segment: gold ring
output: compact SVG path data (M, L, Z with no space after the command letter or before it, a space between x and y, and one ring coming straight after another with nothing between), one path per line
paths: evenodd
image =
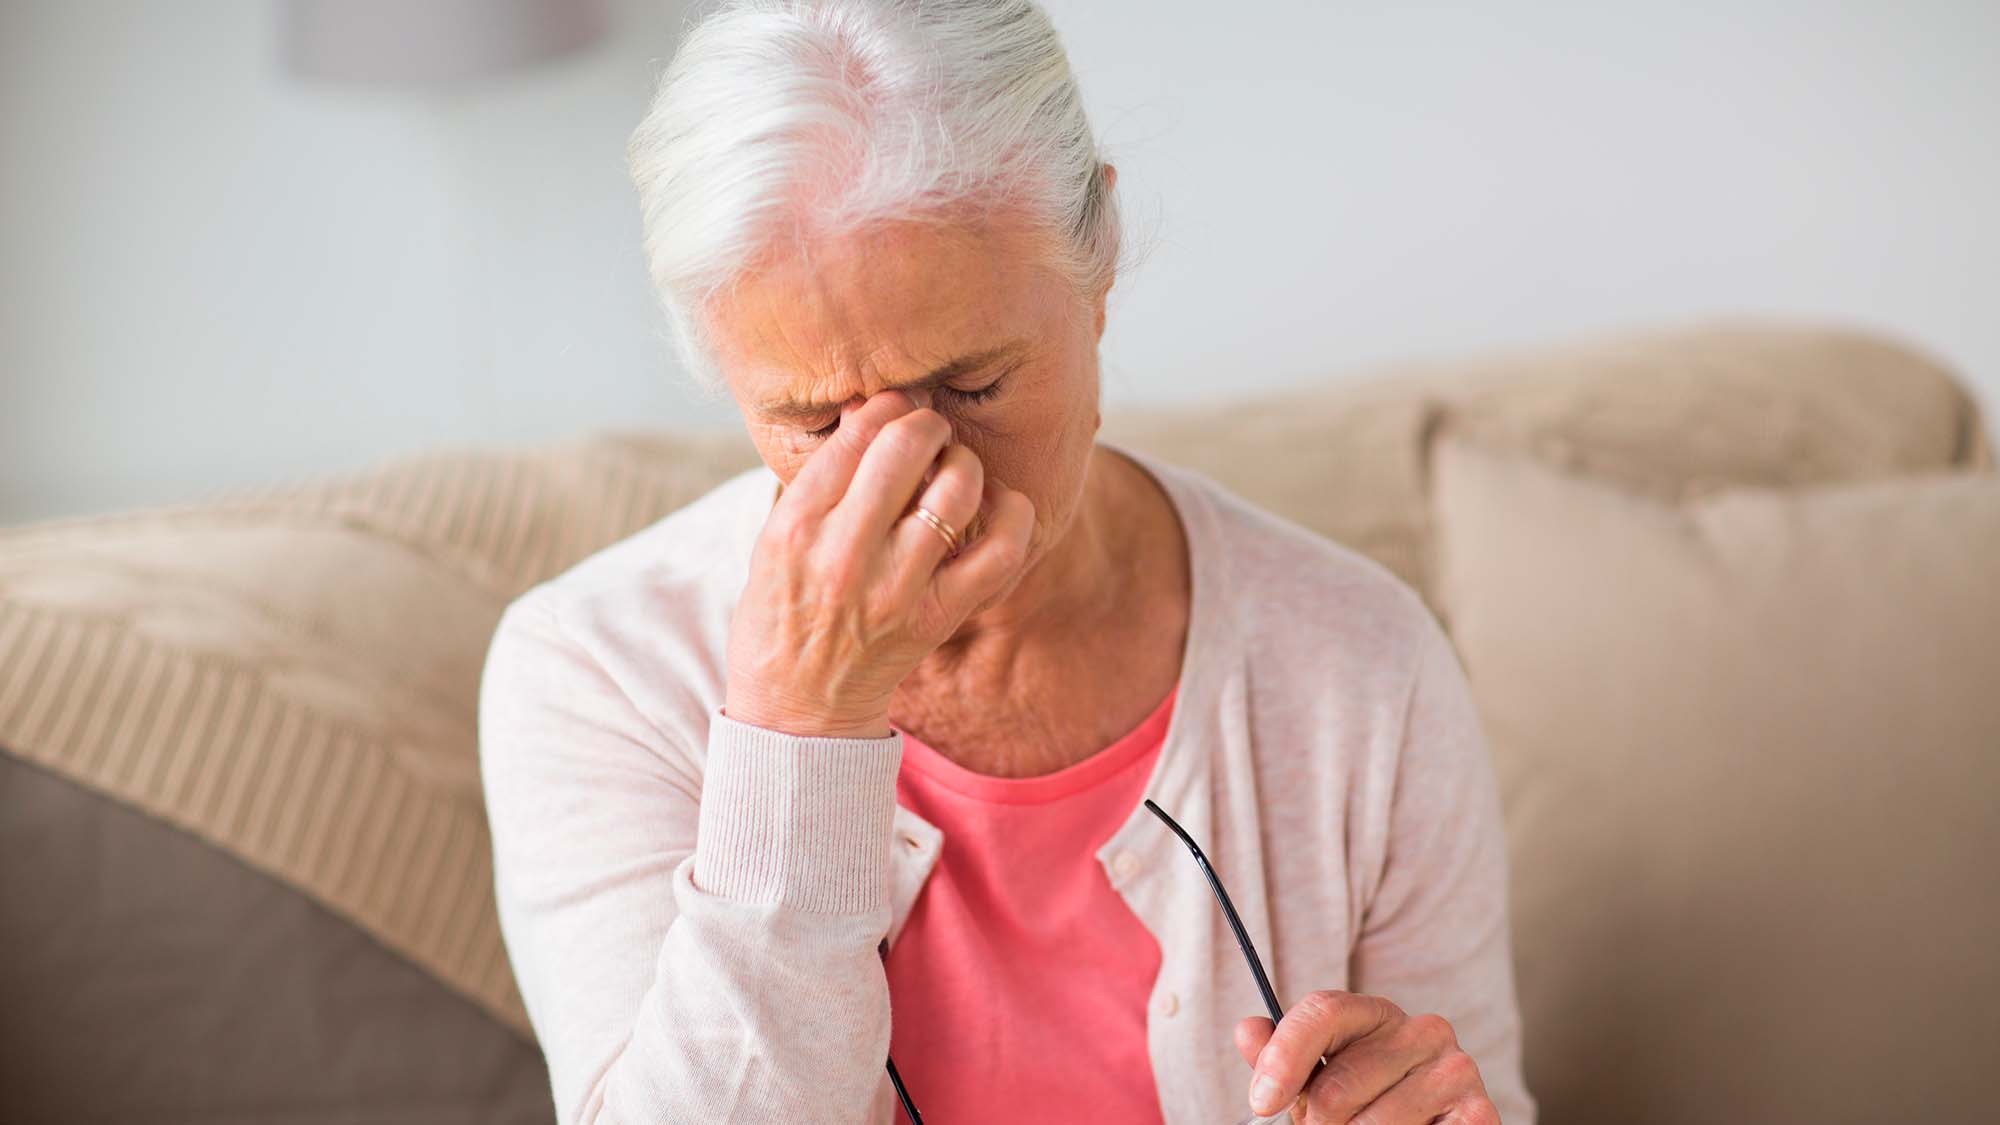
M924 506L918 505L914 510L914 514L921 518L935 530L948 543L948 553L954 554L960 549L961 543L959 533L946 521Z

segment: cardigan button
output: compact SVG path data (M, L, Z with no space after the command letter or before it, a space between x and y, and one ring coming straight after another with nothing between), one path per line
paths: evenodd
M1168 990L1163 997L1161 1007L1161 1014L1166 1017L1173 1017L1177 1012L1179 1007L1177 993Z
M1113 871L1122 879L1127 879L1135 874L1139 866L1139 859L1131 851L1120 851L1113 860Z

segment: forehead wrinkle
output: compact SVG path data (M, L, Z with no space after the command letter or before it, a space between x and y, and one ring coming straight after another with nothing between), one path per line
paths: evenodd
M751 395L753 413L770 423L822 418L874 387L933 387L1027 346L1026 333L996 333L995 326L1034 320L1035 279L1024 276L1017 241L1001 238L1005 230L941 228L928 224L886 224L835 243L834 253L776 257L750 283L756 299L738 306L752 340L737 352L751 372L749 384L765 392ZM915 372L962 351L967 353L918 377L893 383L886 380L898 372Z

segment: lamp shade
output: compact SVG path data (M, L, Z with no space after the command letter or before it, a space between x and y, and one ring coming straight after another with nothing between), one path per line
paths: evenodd
M280 0L284 56L289 70L302 77L340 83L401 86L445 85L511 71L585 47L600 36L605 25L603 0Z

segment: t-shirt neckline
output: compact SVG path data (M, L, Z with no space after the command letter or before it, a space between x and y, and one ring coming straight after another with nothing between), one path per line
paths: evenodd
M1138 725L1090 757L1051 773L1022 778L986 775L962 766L900 727L894 728L903 734L903 767L923 779L966 797L997 804L1040 804L1066 798L1103 783L1161 746L1179 691L1178 682Z

